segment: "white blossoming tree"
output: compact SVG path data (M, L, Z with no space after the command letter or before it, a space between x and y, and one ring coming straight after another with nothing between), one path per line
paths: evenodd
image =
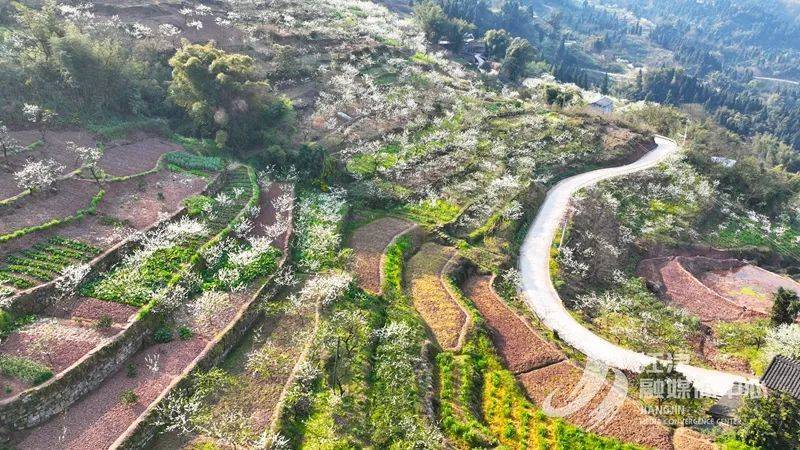
M77 164L82 168L88 170L97 183L100 184L102 173L98 166L98 162L102 156L102 153L99 148L79 146L72 142L67 142L66 144L67 150L75 156Z
M25 119L36 127L40 131L42 141L46 141L46 126L55 118L56 113L51 110L45 108L38 105L25 103L23 106L22 112Z
M43 160L28 163L21 169L13 174L18 186L22 189L29 190L33 193L43 190L53 185L56 180L58 175L65 168L54 161L50 160Z
M20 147L18 142L11 136L9 131L7 127L0 121L0 150L2 150L4 159L5 159L7 165L10 167L9 158L9 154L17 151Z

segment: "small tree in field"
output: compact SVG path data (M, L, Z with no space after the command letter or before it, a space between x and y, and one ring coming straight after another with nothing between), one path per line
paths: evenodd
M793 323L800 309L800 299L796 292L780 287L776 293L771 314L771 318L774 325L789 324Z
M63 166L51 160L45 161L37 161L28 163L20 170L13 174L18 186L22 189L29 190L35 192L43 190L49 187L56 181L58 173L63 170Z
M37 127L41 135L41 140L45 142L46 125L51 122L56 115L53 111L34 104L29 104L25 103L23 107L23 115L25 119L36 127Z
M8 161L9 153L15 151L19 149L19 145L17 141L11 136L7 127L0 122L0 149L2 150L4 159L5 159L6 163L10 165Z
M77 164L82 168L87 169L98 184L100 183L102 173L98 167L98 162L102 156L102 152L98 148L77 146L74 142L67 142L66 144L67 150L75 156Z

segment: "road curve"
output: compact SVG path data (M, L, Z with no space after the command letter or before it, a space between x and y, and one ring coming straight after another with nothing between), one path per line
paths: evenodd
M523 298L532 311L539 317L546 326L558 333L560 339L589 357L616 368L637 372L656 361L654 357L620 347L595 334L575 320L563 304L552 283L549 272L550 248L557 231L567 210L570 199L576 191L606 179L626 175L653 167L677 151L677 145L672 139L656 136L657 147L633 163L623 166L596 170L571 177L563 180L550 189L522 245L520 259ZM675 368L687 377L699 391L707 395L722 396L737 382L757 383L757 381L735 374L680 364Z

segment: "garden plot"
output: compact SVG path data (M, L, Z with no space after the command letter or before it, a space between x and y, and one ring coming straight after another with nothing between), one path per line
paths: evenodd
M464 311L444 286L441 276L446 265L455 254L455 250L432 243L425 243L420 249L408 262L406 276L406 285L414 306L428 325L439 345L445 349L455 348L461 345L460 337L467 322L467 317Z
M115 373L107 379L96 389L66 411L40 426L16 436L19 448L41 448L49 446L60 448L104 448L110 446L183 371L229 323L239 310L250 301L260 288L260 281L229 292L212 288L180 307L174 323L156 333L158 343L140 350ZM267 190L268 195L261 195L260 208L250 224L253 237L274 238L273 242L287 243L288 223L291 212L291 185L271 184ZM209 229L215 234L233 218L231 209L241 209L244 204L237 192L245 186L251 187L247 172L242 167L232 173L222 192L228 199L215 207L215 214L207 219ZM216 278L210 279L204 274L205 284L216 283Z
M256 437L269 428L290 375L310 338L314 327L316 305L312 302L297 303L294 294L270 303L268 315L259 321L219 367L210 372L209 379L223 380L221 391L212 393L211 398L202 400L204 423L228 422L233 417L240 417L241 422L230 426L243 426L242 434ZM183 435L168 433L159 437L153 448L164 449L183 448L190 442L194 443L216 441L213 436L208 436L201 431L196 430Z
M567 358L563 353L536 333L493 292L491 284L491 276L475 276L467 280L464 287L464 294L472 300L481 315L485 319L494 343L509 370L516 374L522 373L562 361Z
M200 194L209 180L191 174L187 172L175 172L164 169L156 173L124 181L110 183L106 184L106 193L97 210L97 214L104 217L106 222L124 226L138 230L142 230L150 227L166 215L172 214L183 206L183 201L190 196Z
M88 132L82 131L47 131L45 135L45 141L41 142L41 135L38 131L37 130L11 132L12 137L21 145L28 146L32 145L33 149L20 152L9 157L9 164L12 171L18 170L29 160L52 160L64 167L62 174L66 174L78 168L74 156L63 150L68 142L74 142L78 145L85 146L93 146L97 144ZM0 176L0 200L14 196L22 192L11 173ZM6 165L6 161L1 161L0 166Z
M411 222L401 219L387 217L379 219L359 228L354 232L349 241L349 247L354 250L354 260L352 264L352 269L360 287L371 293L380 294L382 290L381 262L386 248L396 236L413 226Z
M55 236L28 249L5 255L0 262L0 289L5 288L0 294L0 298L4 297L3 292L9 296L12 291L28 289L54 279L61 275L62 271L68 267L84 264L99 254L101 250L97 248L79 241L69 239L59 236Z
M42 192L27 196L15 202L14 206L0 210L0 235L5 235L24 228L42 225L54 220L60 220L74 215L80 210L88 208L94 197L102 190L95 182L73 179L66 179L55 182L56 193Z
M711 289L741 306L764 316L768 316L772 308L774 295L780 287L800 293L800 284L790 278L766 270L749 264L726 270L712 270L699 275L699 280Z
M16 446L19 450L50 448L69 449L108 448L146 408L184 369L206 345L207 341L199 336L186 340L178 340L149 347L137 353L95 390L88 394L64 413L37 427L16 435ZM131 405L122 400L124 395L134 401ZM135 400L129 395L135 393Z
M490 284L491 277L472 277L465 283L465 293L484 317L491 331L492 339L512 371L515 363L518 367L532 367L533 370L517 373L516 377L522 383L528 396L538 405L550 394L557 391L552 405L556 407L563 406L565 397L578 385L583 371L566 358L563 354L540 336L520 317L513 313L493 291ZM624 441L661 449L672 449L670 430L656 419L643 413L638 403L630 399L625 399L623 408L611 422L593 430L597 433ZM612 387L605 381L603 390L593 398L590 404L564 418L569 422L582 427L590 425L591 413ZM497 389L488 382L486 389ZM509 346L520 346L523 351Z
M131 143L118 145L105 150L98 164L109 176L127 176L148 171L155 168L160 158L166 153L183 150L180 146L160 138L148 138Z

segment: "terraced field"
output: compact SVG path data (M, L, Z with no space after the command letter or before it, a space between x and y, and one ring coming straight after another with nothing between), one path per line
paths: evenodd
M459 347L463 342L464 329L468 318L465 312L447 290L441 279L442 272L455 253L454 249L431 243L425 243L414 256L409 259L405 276L406 280L406 285L414 306L427 324L439 345L445 349L451 349Z
M85 263L101 253L101 249L95 247L76 240L67 239L60 236L54 236L46 241L39 243L28 249L13 253L5 257L0 266L0 298L4 291L8 297L16 291L30 288L45 282L51 281L61 275L63 270L68 267Z

